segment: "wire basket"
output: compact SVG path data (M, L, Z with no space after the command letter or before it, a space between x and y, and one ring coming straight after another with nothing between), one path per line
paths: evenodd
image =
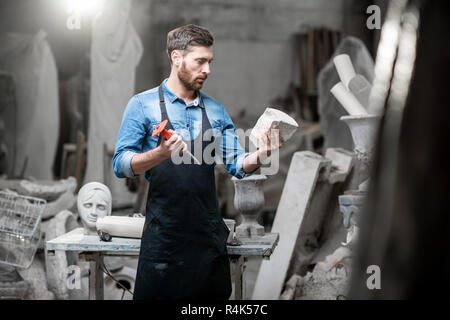
M43 199L13 194L12 193L0 192L0 263L23 268L28 268L31 264L41 239L40 223L42 215L46 206L46 201Z

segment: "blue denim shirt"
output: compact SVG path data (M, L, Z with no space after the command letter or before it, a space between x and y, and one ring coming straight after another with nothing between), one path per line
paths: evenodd
M197 98L188 105L168 89L166 85L167 78L162 84L168 116L176 132L182 137L185 142L195 138L202 130L202 111L204 107L213 131L221 133L220 143L222 147L221 155L226 168L229 173L238 178L242 178L249 175L243 171L243 161L247 153L239 143L234 124L222 104L201 92ZM113 169L118 178L131 177L136 177L131 168L131 159L137 153L141 153L157 147L158 136L152 137L151 134L161 121L161 113L159 103L158 87L157 87L138 94L131 98L124 112L122 123L115 146L115 153L113 159ZM150 182L150 171L145 171L145 178Z

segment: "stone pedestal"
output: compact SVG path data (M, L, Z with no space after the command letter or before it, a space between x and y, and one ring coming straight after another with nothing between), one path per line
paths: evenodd
M260 225L257 221L260 212L264 204L263 184L267 177L263 175L253 175L242 179L232 178L235 188L234 206L237 208L242 215L242 223L236 227L236 238L242 241L253 240L258 240L265 234L264 227Z

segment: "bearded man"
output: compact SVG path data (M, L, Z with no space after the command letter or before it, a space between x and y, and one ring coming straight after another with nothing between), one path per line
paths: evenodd
M258 150L252 153L245 152L239 143L233 122L222 104L200 91L211 72L211 63L213 59L213 37L206 28L190 24L171 30L167 36L167 52L171 66L170 76L157 87L135 95L127 105L117 140L113 162L114 172L119 178L132 177L143 174L150 183L135 286L134 299L228 299L232 289L226 243L229 231L218 211L214 172L215 162L200 158L200 164L174 161L177 155L184 154L191 146L199 145L203 153L220 136L220 154L229 173L240 179L254 172L261 164L261 156L265 157L281 146L281 140L271 143L272 129L268 130L259 137ZM152 133L163 120L167 120L166 128L173 135L167 140L161 135L152 137ZM220 134L207 135L208 129Z

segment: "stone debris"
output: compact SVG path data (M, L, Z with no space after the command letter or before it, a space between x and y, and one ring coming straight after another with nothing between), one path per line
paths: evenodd
M23 300L28 293L30 287L29 282L25 281L21 280L23 281L9 282L0 282L0 300Z
M62 180L66 187L66 191L56 200L51 202L47 202L46 210L44 212L42 218L44 220L53 217L60 212L64 210L72 210L76 207L77 197L75 191L77 184L75 177L69 177L68 179Z
M14 191L18 194L26 196L41 198L47 201L47 206L42 218L46 219L55 215L59 212L73 207L76 201L76 197L74 194L77 184L75 177L69 177L58 181L40 181L18 180L10 180L0 179L0 190L9 190Z
M332 160L332 165L330 169L330 174L327 180L332 184L339 182L344 182L352 169L355 163L355 155L351 152L341 148L328 148L325 154L325 158Z
M339 247L334 253L326 257L325 261L320 262L316 264L312 272L308 272L304 277L301 277L297 284L295 300L335 300L346 299L349 287L349 283L351 270L351 251L347 248L343 247Z
M74 179L72 176L67 179L51 182L41 182L37 181L21 180L19 184L19 188L17 191L22 194L30 196L42 198L48 201L52 201L58 198L67 191L68 185L72 184Z
M47 200L54 200L66 191L66 186L61 184L56 184L57 186L55 188L55 183L47 184L45 185L39 182L34 181L22 180L16 180L0 179L0 190L13 190L22 195L36 197L40 197Z
M296 289L299 282L300 280L301 282L301 277L298 275L293 275L290 279L286 284L285 286L285 290L280 297L280 300L293 300L293 299L295 295Z
M22 278L30 283L30 290L25 297L26 300L54 300L55 296L52 292L48 290L47 283L47 279L44 264L42 260L36 255L30 267L26 269L17 268L17 272L19 273Z
M11 192L22 195L41 198L47 201L46 208L42 215L42 220L46 220L54 216L58 213L65 210L70 210L75 207L77 198L75 192L77 182L74 177L70 177L57 181L39 181L17 180L8 180L0 179L0 190Z
M78 259L77 258L75 252L68 252L60 250L56 250L53 255L46 252L45 260L46 264L46 274L48 283L48 287L55 295L56 299L60 300L69 299L69 291L67 285L68 267L72 265L76 265ZM78 227L75 216L70 211L64 210L56 215L54 218L50 220L45 237L45 242L46 242L64 234Z
M29 290L30 286L29 282L22 279L13 266L0 265L0 300L20 300L24 299L27 294Z

